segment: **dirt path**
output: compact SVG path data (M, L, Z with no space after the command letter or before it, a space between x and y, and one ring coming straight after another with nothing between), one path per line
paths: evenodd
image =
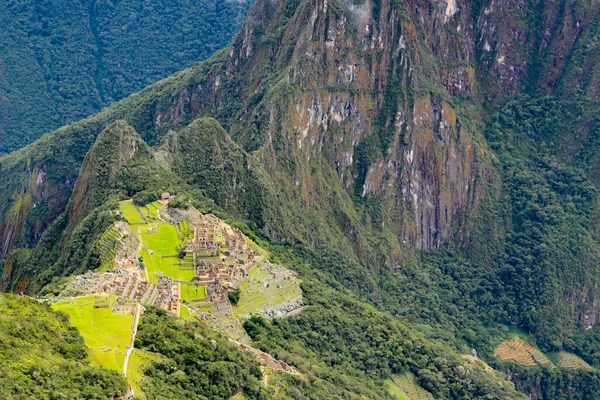
M138 304L136 304L136 311L134 321L133 332L131 340L130 345L127 350L124 362L123 369L123 374L126 378L127 374L128 364L130 356L134 349L134 345L135 339L137 333L137 329L141 312L141 306Z

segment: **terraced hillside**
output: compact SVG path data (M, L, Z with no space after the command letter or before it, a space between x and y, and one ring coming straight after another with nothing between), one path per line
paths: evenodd
M557 365L558 367L572 370L576 370L581 369L591 371L595 369L589 365L589 364L575 354L564 351L558 352L558 360Z
M411 373L407 373L399 375L393 375L391 379L387 381L390 388L390 391L397 396L398 400L435 400L433 396L426 390L417 384L415 380L415 376Z
M552 365L551 361L538 349L527 343L518 337L515 337L514 339L503 342L495 349L494 354L496 356L503 360L510 360L524 366L545 365Z
M140 371L148 367L157 356L134 349L132 345L142 305L161 308L174 316L186 319L201 319L209 326L223 333L234 341L249 344L250 340L242 327L242 322L255 314L269 318L284 315L302 307L302 294L296 274L282 267L269 263L267 253L234 228L212 215L204 215L193 209L186 211L170 209L168 199L139 206L128 200L120 202L115 214L120 219L108 228L95 245L102 261L100 270L74 277L64 285L60 294L49 298L54 309L66 313L74 326L80 330L87 346L90 359L94 365L126 373L135 392L140 390ZM227 291L239 291L240 297L234 309L230 303Z

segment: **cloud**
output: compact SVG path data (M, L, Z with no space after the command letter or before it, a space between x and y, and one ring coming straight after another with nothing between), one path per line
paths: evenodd
M348 9L352 14L355 21L358 25L365 25L370 23L372 19L372 5L370 0L366 0L361 4L356 4L351 0L345 0L345 4Z

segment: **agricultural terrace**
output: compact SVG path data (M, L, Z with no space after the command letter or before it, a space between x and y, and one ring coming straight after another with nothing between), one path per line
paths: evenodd
M163 355L138 349L134 349L129 359L127 371L127 379L133 390L136 397L144 398L142 388L143 384L142 380L144 376L144 370L152 365L153 362L160 362L166 360L166 359Z
M127 200L119 203L119 211L129 224L145 224L146 222L141 213L136 205L134 205L132 200Z
M582 359L576 355L565 351L561 351L558 353L553 354L558 360L556 363L560 368L576 370L577 369L593 370L595 369Z
M59 296L55 297L53 307L68 314L74 326L79 329L86 343L92 364L119 371L125 370L137 396L143 395L143 369L157 359L155 355L128 348L131 343L136 321L135 314L138 305L155 306L186 319L197 318L239 343L250 343L250 339L241 324L241 319L257 314L270 318L284 315L302 306L302 294L296 274L282 267L265 261L266 252L244 236L242 232L211 214L204 215L194 209L187 211L169 209L166 202L155 202L139 208L130 200L119 203L118 211L125 221L117 221L93 244L101 257L101 268L73 277ZM240 289L240 297L235 312L229 300L228 290Z
M515 339L503 342L494 350L494 355L505 361L509 360L524 366L533 366L537 364L542 365L551 364L550 360L539 350L535 348L518 337L513 338Z
M412 373L408 372L406 373L393 375L392 378L386 381L389 390L393 395L397 396L398 400L435 400L432 394L417 384L415 380L415 377Z
M101 366L113 370L122 371L125 355L131 340L134 320L133 306L115 306L116 297L112 295L101 295L99 296L89 296L67 299L52 304L53 309L66 313L75 327L79 330L89 350L89 356L93 365ZM113 308L118 309L117 313L113 313Z

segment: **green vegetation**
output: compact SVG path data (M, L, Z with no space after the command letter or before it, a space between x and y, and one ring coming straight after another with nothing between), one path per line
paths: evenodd
M149 279L152 283L157 283L159 273L175 279L179 279L179 266L175 265L180 262L177 257L178 248L184 244L179 240L175 226L168 223L156 222L145 226L142 230L141 238L143 242L143 249L141 253L145 263ZM185 271L184 276L189 276L188 271Z
M104 264L89 249L113 223L116 203L130 196L148 221L142 233L146 248L142 254L152 281L159 272L183 281L187 301L201 294L189 292L190 269L180 269L181 245L189 229L156 221L152 202L162 190L178 194L174 205L193 206L239 222L245 233L275 256L275 261L299 272L308 305L298 316L274 321L252 318L244 326L259 347L295 366L304 376L275 377L282 392L296 398L390 398L385 382L395 376L415 376L415 382L438 398L519 398L501 374L511 377L517 388L536 398L599 398L600 330L596 325L600 254L598 207L598 114L596 60L598 13L582 2L568 2L548 9L549 2L530 2L522 9L488 13L480 2L442 22L434 5L418 18L398 0L374 25L383 45L371 50L358 40L370 40L351 23L355 16L342 0L330 0L328 9L315 13L315 2L290 0L280 3L258 2L250 21L253 30L207 62L185 70L84 121L52 133L30 147L0 160L0 208L3 248L16 248L2 264L2 289L35 292L60 277ZM560 368L533 360L528 368L494 358L493 352L501 342L512 338L517 326L530 346L546 353L570 352L593 368L571 368L582 364L572 357ZM255 270L243 284L235 313L248 315L267 303L270 288L252 281L260 272ZM165 367L153 383L183 379L188 396L200 393L196 381ZM474 350L499 373L487 373L460 357ZM478 47L496 45L515 36L520 40L507 56ZM465 15L484 20L473 28L481 39L475 43L457 29L473 23ZM581 35L569 45L569 28L575 21ZM332 31L340 52L327 53ZM523 83L529 96L514 94ZM509 35L508 22L523 35ZM498 108L505 95L516 98ZM374 12L388 9L375 1ZM497 33L479 31L497 26ZM548 76L543 66L552 59Z
M413 373L406 373L401 375L394 375L391 379L386 382L390 388L390 391L397 396L399 400L433 400L432 395L415 383Z
M22 147L47 132L97 112L103 107L179 70L190 66L226 46L242 23L251 1L216 2L211 0L177 2L165 1L146 3L141 0L114 2L103 0L69 3L53 0L40 3L34 0L18 1L0 4L0 14L4 16L0 28L3 33L0 39L3 61L0 71L0 154Z
M92 249L93 254L95 253L99 257L100 271L106 271L115 268L115 257L117 253L122 247L117 241L117 240L121 235L119 231L115 226L111 226L102 236L95 245L95 249Z
M70 326L67 317L54 311L47 305L31 299L9 295L0 295L0 397L8 399L19 399L28 398L43 399L74 398L103 400L120 396L125 392L126 383L119 373L87 365L87 352L84 341L76 329Z
M133 321L134 317L131 312L113 313L111 305L115 299L107 296L87 296L62 301L52 304L53 308L68 315L72 325L79 330L88 348L92 364L117 371L122 372L124 359L127 348L130 344L133 328ZM96 308L102 305L106 308Z
M233 306L236 306L238 303L240 299L241 291L239 287L235 289L228 292L228 296L229 300Z
M162 355L170 359L163 362L156 362L144 370L145 377L140 384L144 392L149 398L176 399L228 399L241 391L252 398L260 398L262 390L260 386L261 374L258 363L253 355L238 350L223 336L206 328L203 324L196 321L185 322L169 317L162 311L149 309L141 319L134 347Z
M206 298L206 294L205 287L203 286L189 284L181 284L181 299L186 302L193 302L196 300L201 300Z
M240 280L239 285L239 292L241 293L236 302L233 302L235 314L244 319L253 314L257 314L264 310L268 310L287 302L292 302L301 298L302 292L297 281L296 277L287 275L276 277L273 273L273 266L266 263L255 267L249 271L249 276Z
M186 320L188 320L193 317L196 313L196 312L189 309L186 304L181 304L180 307L180 317Z
M127 200L128 201L123 201L119 203L119 210L122 214L123 218L130 224L145 224L146 221L140 212L137 206L131 201ZM135 232L135 226L134 229Z
M158 354L137 349L134 349L129 360L127 374L127 382L131 385L136 397L144 398L144 393L141 387L144 376L144 371L151 367L153 363L159 363L166 360L165 358L159 354Z

